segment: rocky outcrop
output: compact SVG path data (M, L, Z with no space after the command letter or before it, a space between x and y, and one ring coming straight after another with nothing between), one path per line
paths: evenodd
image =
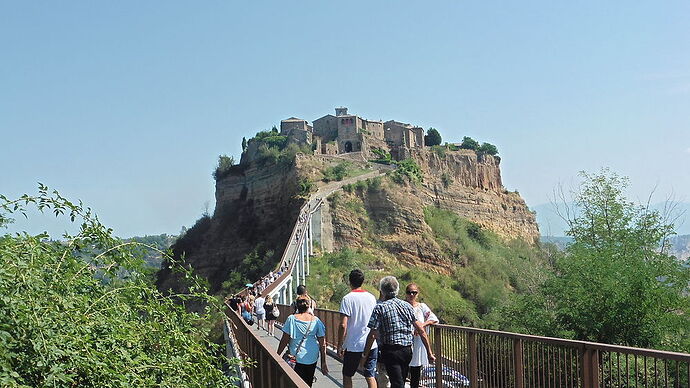
M438 272L448 272L451 267L424 220L424 207L435 206L450 210L509 239L518 238L536 242L539 234L534 214L529 211L519 194L506 191L502 185L499 158L464 150L441 153L426 148L411 150L409 156L416 160L423 172L423 182L418 185L383 184L382 189L343 193L322 210L328 236L332 236L332 248L382 247L403 261L415 265L428 266ZM216 182L216 207L212 217L203 219L173 246L174 254L192 266L196 273L209 280L212 291L216 292L248 253L260 246L263 252L273 252L265 260L266 273L279 260L304 199L299 196L299 180L307 178L315 180L326 166L342 162L341 158L297 155L293 164L279 163L258 166L254 162L233 166L228 174ZM158 277L159 289L180 289L179 278L164 265Z
M212 292L217 292L222 284L237 267L248 253L260 246L262 252L273 252L272 256L267 258L267 267L278 261L286 244L300 207L305 200L298 197L298 171L295 167L277 164L263 166L250 164L234 166L228 175L216 182L216 206L213 216L208 219L202 219L173 245L173 253L176 258L181 258L193 268L196 274L209 280ZM158 276L157 283L160 290L170 289L179 290L181 286L178 276L164 265Z
M428 148L413 150L412 156L422 168L424 180L420 187L420 200L427 204L450 210L457 214L493 231L506 238L520 238L534 243L540 237L535 214L528 209L524 201L517 192L509 192L503 187L500 169L500 158L489 155L482 155L470 150L448 151L440 154Z

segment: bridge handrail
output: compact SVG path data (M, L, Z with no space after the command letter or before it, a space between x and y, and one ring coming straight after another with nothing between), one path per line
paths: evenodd
M437 358L435 365L435 371L456 371L458 375L462 373L471 387L482 385L522 388L537 386L570 386L587 388L605 386L631 386L629 381L650 383L663 380L663 385L656 384L648 386L661 387L680 387L682 382L690 382L690 354L675 352L525 334L443 324L435 324L431 332L430 340ZM326 343L333 348L337 347L340 312L317 307L315 313L326 325ZM290 306L279 304L281 322L291 314ZM436 387L444 386L441 380L449 377L441 373L437 373ZM657 372L657 364L664 369ZM630 376L633 368L636 376Z
M308 386L294 370L288 366L286 362L273 350L265 347L257 336L256 331L251 329L239 315L226 303L230 311L226 316L232 329L236 335L235 337L242 352L242 358L245 364L244 369L253 386L257 388L265 387L276 388L308 388Z
M690 354L677 352L624 346L577 340L572 340L560 338L498 331L494 330L443 324L437 324L433 326L440 329L459 330L469 333L474 333L487 334L506 338L532 341L564 346L575 348L587 348L605 351L609 351L653 357L660 357L665 359L674 360L685 362L690 362Z
M290 259L290 266L273 282L267 288L262 291L262 295L265 295L269 293L283 280L288 277L286 274L291 275L297 253L297 251L293 252L292 257L289 257L289 253L290 244L292 244L295 237L300 223L299 224L299 218L293 227L286 247L283 252L281 259L275 267L275 271L278 272L283 266L287 259ZM313 214L321 205L324 199L320 198L314 205L313 209L310 209L309 214ZM311 201L313 199L309 198L300 208L298 216L302 214ZM301 232L298 238L298 241L302 241L307 228L304 228ZM261 280L260 279L253 283L252 283L255 288L260 284ZM248 292L248 288L245 288L237 294L245 294Z
M295 249L291 258L289 267L274 281L265 289L260 293L263 295L267 295L280 286L284 280L292 276L292 272L294 268L298 251ZM293 232L284 251L283 257L279 263L277 268L281 268L283 264L288 256L288 252L298 228L299 222L293 227ZM321 205L324 199L319 199L315 204L312 211L311 209L309 214L313 214ZM307 231L306 226L300 233L297 240L298 242L302 241ZM301 215L304 208L310 201L301 207L299 215Z

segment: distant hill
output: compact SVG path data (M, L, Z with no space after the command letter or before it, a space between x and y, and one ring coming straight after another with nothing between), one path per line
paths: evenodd
M690 235L677 235L670 238L671 249L670 254L676 256L678 259L685 260L690 258ZM564 236L541 236L539 240L543 243L551 243L556 245L559 249L563 250L567 245L573 241L572 237Z
M536 219L542 236L565 236L565 230L567 230L567 224L556 212L556 210L551 203L546 203L534 206L530 206L530 209L536 212ZM690 202L678 202L674 213L682 215L676 222L676 231L678 235L686 235L690 234ZM661 202L652 205L652 209L663 211L665 203ZM567 205L572 209L576 211L571 203ZM562 204L558 206L562 211L564 207Z
M162 261L162 255L158 250L163 251L167 251L175 240L177 239L177 236L164 234L159 235L134 236L124 241L133 241L156 248L154 249L143 247L142 252L146 265L153 268L158 269L160 268Z

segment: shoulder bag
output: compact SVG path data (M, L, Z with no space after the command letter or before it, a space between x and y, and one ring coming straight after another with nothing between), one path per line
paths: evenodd
M302 345L309 333L311 327L314 320L311 320L303 337L297 347L295 353L295 355L290 354L289 349L289 345L288 343L288 348L282 357L293 370L296 364L296 354L298 354L301 349Z

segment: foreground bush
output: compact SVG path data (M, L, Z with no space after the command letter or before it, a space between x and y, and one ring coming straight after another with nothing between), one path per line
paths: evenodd
M111 236L111 230L102 226L90 210L68 201L55 192L49 193L45 186L40 186L38 197L24 196L15 201L0 195L0 226L9 222L8 213L25 213L25 206L34 204L41 210L67 215L74 221L81 222L80 232L76 236L65 235L62 241L51 241L47 235L32 236L25 234L0 236L0 386L23 387L59 386L100 387L181 387L230 386L231 380L223 374L224 359L221 347L208 341L207 335L211 314L189 314L176 302L188 298L205 298L212 307L213 300L207 297L193 280L190 284L190 294L165 296L155 289L134 252L138 243L122 241Z

